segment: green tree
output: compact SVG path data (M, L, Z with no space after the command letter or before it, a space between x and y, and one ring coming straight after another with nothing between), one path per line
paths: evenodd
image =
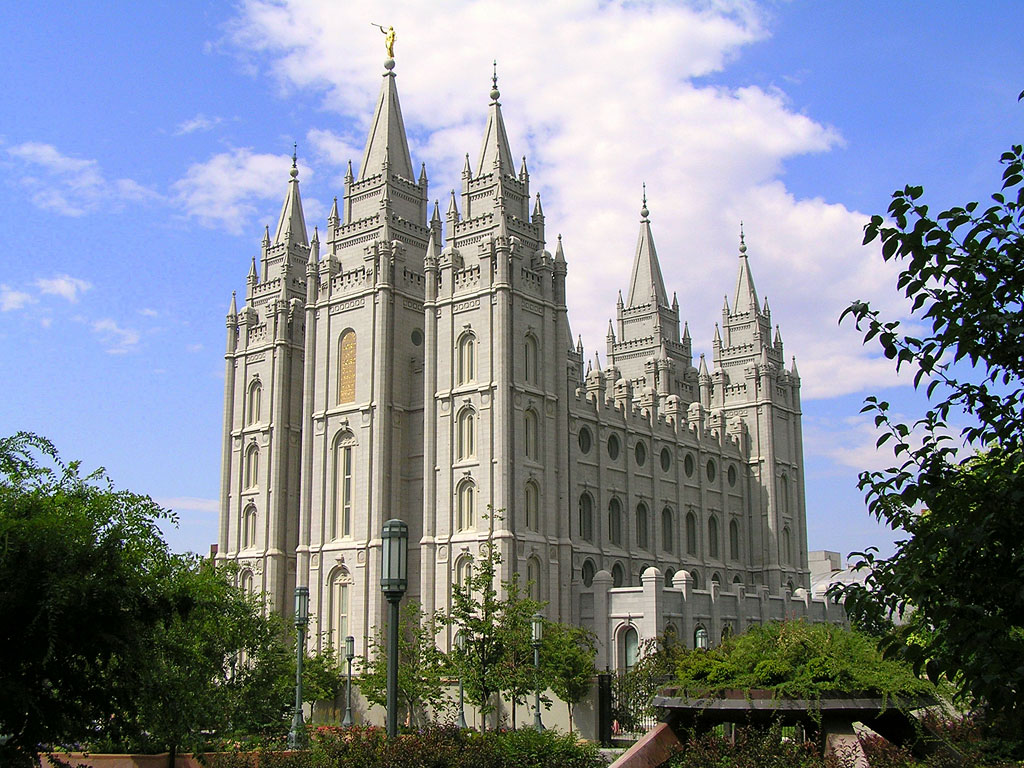
M556 696L568 705L569 731L573 730L573 707L589 693L594 684L596 649L594 633L584 628L552 622L546 622L540 652L541 663L547 683Z
M934 680L949 679L965 702L979 704L1024 730L1024 553L1024 537L1024 254L1021 237L1024 166L1020 144L1003 155L1002 189L985 209L974 202L931 216L920 187L909 186L893 195L888 221L875 215L865 229L865 244L880 238L883 258L901 265L897 286L909 302L912 321L923 333L906 334L898 321L885 319L866 302L854 302L843 314L853 316L866 341L875 339L899 370L911 370L915 387L926 387L930 407L913 425L895 419L887 402L868 397L864 411L874 414L879 447L891 441L898 465L884 471L862 473L860 480L871 514L906 535L891 558L881 558L874 549L859 554L859 566L867 569L867 584L836 588L852 618L874 626L889 615L903 619L884 642L888 652L902 656ZM949 422L954 418L967 418L959 443Z
M411 727L422 727L428 721L427 708L435 715L446 710L450 703L446 697L448 662L446 656L435 644L442 623L438 616L426 616L417 602L408 600L401 608L399 626L398 698L405 712L405 723ZM369 659L364 661L359 683L361 692L370 703L386 707L387 663L387 638L384 631L379 631L371 641Z
M341 652L328 643L322 649L305 654L303 666L303 700L311 704L318 701L327 701L333 703L344 692L347 678L347 663L342 661Z

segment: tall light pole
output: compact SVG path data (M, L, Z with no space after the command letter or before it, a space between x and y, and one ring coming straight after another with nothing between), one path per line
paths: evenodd
M466 722L464 710L464 682L462 672L461 663L458 672L459 709L457 723L458 728L464 730L468 727ZM465 638L462 632L455 635L455 645L461 657L465 647Z
M288 735L288 749L301 749L305 747L305 729L302 708L302 676L305 641L305 630L308 622L309 590L307 586L298 586L295 591L295 603L294 620L297 633L296 666L295 702L291 729Z
M349 727L353 725L352 709L351 705L352 681L352 662L355 656L354 649L354 637L350 635L345 638L345 657L347 661L347 694L346 713L342 723L342 727Z
M534 651L534 658L536 678L535 699L535 710L534 727L536 731L541 731L545 730L544 726L541 719L540 708L540 688L541 682L539 653L543 632L543 616L539 613L535 613L532 618L532 644Z
M391 519L384 523L382 533L382 551L381 588L389 604L387 659L387 721L387 735L391 738L397 736L398 724L398 647L399 603L408 586L407 567L408 535L408 525L399 519Z

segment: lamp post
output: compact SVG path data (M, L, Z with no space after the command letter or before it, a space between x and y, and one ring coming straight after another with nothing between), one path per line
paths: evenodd
M302 749L305 745L305 731L302 708L302 676L305 639L305 630L308 622L309 590L307 586L298 586L295 591L295 605L294 620L297 631L295 702L291 729L288 735L288 749Z
M536 676L534 729L542 732L545 728L541 720L540 707L540 685L541 685L539 652L543 633L543 616L539 613L535 613L532 618L532 644L534 651L534 660Z
M408 537L408 525L399 519L391 519L384 523L382 533L382 551L381 588L389 604L387 659L387 718L386 723L388 738L397 736L398 722L397 710L398 696L398 641L399 603L408 586L407 567Z
M461 666L460 664L458 679L459 705L457 727L464 730L468 727L466 722L464 710L464 684ZM461 632L455 635L455 645L461 656L465 648L465 637Z
M351 701L352 663L355 655L354 648L354 637L350 635L345 638L345 657L347 661L347 694L346 713L342 723L342 727L349 727L353 725Z

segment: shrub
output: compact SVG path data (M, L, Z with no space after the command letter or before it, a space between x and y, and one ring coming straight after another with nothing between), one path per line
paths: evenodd
M736 728L735 744L715 732L710 732L689 738L677 753L665 764L665 768L821 768L825 764L817 747L813 742L798 742L785 739L780 724L775 724L768 729Z

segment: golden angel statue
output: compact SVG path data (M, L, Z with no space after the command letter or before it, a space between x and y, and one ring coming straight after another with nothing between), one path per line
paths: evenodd
M382 25L376 24L371 25L378 27L385 36L385 44L388 57L394 59L394 46L396 35L393 26L389 26L386 30Z

